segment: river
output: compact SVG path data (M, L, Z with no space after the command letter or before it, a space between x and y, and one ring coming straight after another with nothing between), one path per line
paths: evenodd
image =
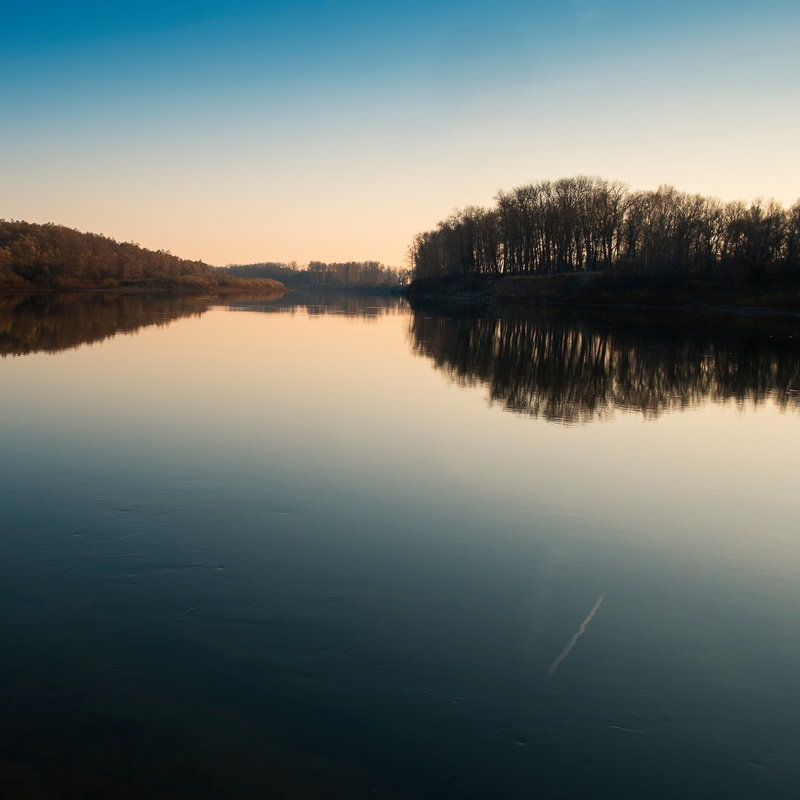
M81 295L0 296L0 503L0 637L0 785L8 797L222 798L793 798L800 783L800 499L797 458L800 447L800 325L795 318L558 311L490 313L409 306L399 298L291 294L276 300Z

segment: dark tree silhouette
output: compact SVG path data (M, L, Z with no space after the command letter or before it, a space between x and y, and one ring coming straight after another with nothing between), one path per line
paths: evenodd
M683 193L668 185L647 192L630 192L624 184L583 176L526 185L497 195L496 207L487 209L472 207L456 211L433 230L416 235L408 251L415 279L476 275L545 275L613 271L628 274L739 281L746 277L758 280L770 269L798 270L800 257L800 202L787 211L778 202L756 200L749 205L739 202L723 203L715 199Z

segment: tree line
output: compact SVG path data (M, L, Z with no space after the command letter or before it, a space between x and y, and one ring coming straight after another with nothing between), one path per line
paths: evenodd
M0 220L0 288L23 290L27 288L58 290L76 290L94 288L143 287L185 291L223 288L282 289L278 284L250 283L240 281L202 262L182 259L166 251L151 251L133 243L122 243L101 235L82 232L59 225Z
M409 249L414 279L477 275L545 275L607 271L688 279L723 280L761 279L768 270L800 273L800 200L788 209L775 201L727 202L662 186L653 191L631 191L624 183L583 176L552 181L541 181L498 193L492 208L470 207L454 212L433 230L417 234Z
M410 280L410 270L402 270L388 266L376 261L357 261L328 263L319 261L312 261L302 267L296 263L268 262L240 265L230 265L224 269L231 275L246 278L269 278L281 281L288 287L294 288L320 286L395 286L406 283Z

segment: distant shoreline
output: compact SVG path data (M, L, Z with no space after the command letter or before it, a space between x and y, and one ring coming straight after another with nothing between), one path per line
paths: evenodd
M201 286L144 284L131 286L79 286L53 287L12 285L8 286L0 285L0 294L34 295L67 294L157 295L166 296L226 295L243 293L270 296L281 296L288 291L284 285L274 281L243 280L238 284L227 283L223 285L213 285Z
M118 242L102 235L82 232L59 225L0 220L0 291L23 292L97 292L195 294L210 292L224 293L250 291L278 294L286 290L283 282L264 276L234 276L200 261L188 261L163 250L152 251L130 242Z

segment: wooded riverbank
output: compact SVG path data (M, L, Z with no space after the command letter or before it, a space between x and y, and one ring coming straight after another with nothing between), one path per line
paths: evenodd
M448 277L413 281L402 293L409 298L419 298L464 304L474 303L507 306L562 305L747 311L752 310L800 314L800 283L796 276L779 276L771 280L736 284L690 280L677 280L656 276L603 273L588 273L545 276L516 275Z

